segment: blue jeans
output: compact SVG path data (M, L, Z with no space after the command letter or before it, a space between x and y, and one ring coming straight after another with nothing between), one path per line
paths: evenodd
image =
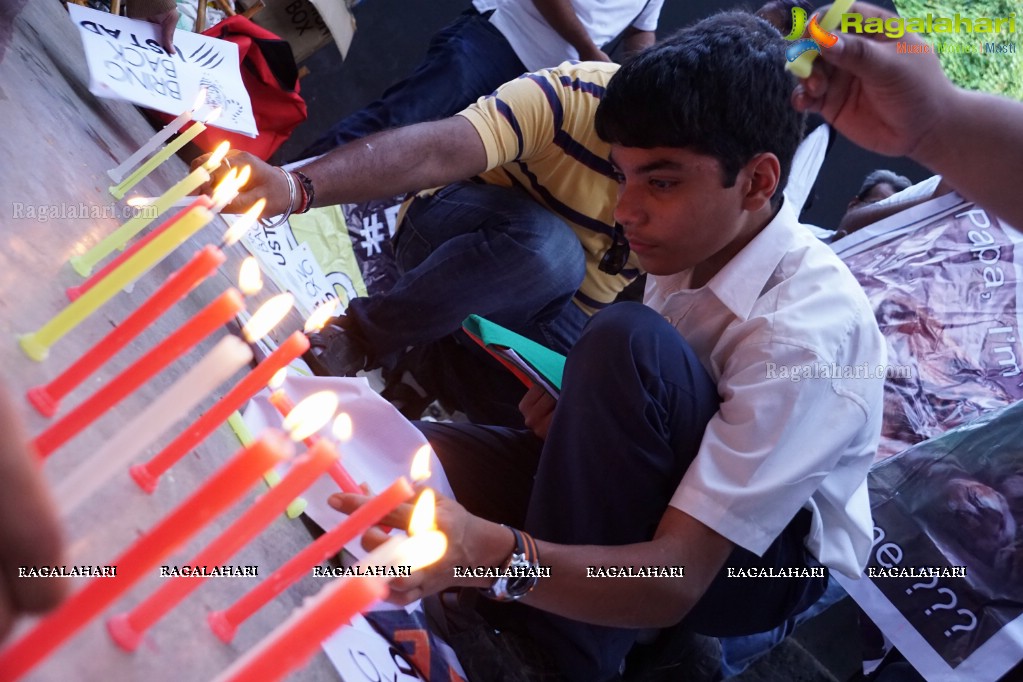
M387 370L408 369L426 389L481 423L522 425L516 406L526 388L460 331L462 321L470 314L478 314L564 354L576 342L588 316L571 301L585 275L585 253L575 233L568 225L521 190L461 181L443 188L431 196L413 200L395 237L395 257L400 275L394 287L385 294L351 300L347 313L354 324L353 332L375 361Z
M424 59L410 76L387 89L381 98L334 124L323 136L304 151L298 158L305 158L325 153L340 145L386 129L449 117L460 111L480 97L489 94L501 85L520 76L526 69L504 37L485 17L470 9L433 37Z
M725 679L739 675L759 659L767 654L791 634L797 626L819 614L848 595L838 582L833 580L828 585L821 597L806 609L786 619L781 625L770 631L746 636L720 638L721 650L721 673Z
M546 440L542 442L529 431L462 424L418 424L440 458L458 501L478 516L525 529L538 539L569 545L619 545L650 541L680 481L698 452L706 425L719 408L718 388L686 341L652 309L637 303L617 303L593 316L567 358L561 393ZM567 679L590 681L617 679L618 668L641 631L584 624L519 604L486 604L479 608L495 627L524 633L541 646ZM743 634L774 627L800 606L810 582L797 579L726 579L724 568L679 627L714 636ZM809 513L801 512L761 557L741 548L734 549L725 567L799 567L811 562L802 545L809 526ZM667 656L670 666L672 651L656 651Z

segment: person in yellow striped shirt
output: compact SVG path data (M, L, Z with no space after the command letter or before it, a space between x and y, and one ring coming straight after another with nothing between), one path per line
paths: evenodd
M460 332L460 324L470 313L478 314L563 353L573 345L590 315L609 304L640 273L612 216L618 189L607 146L593 131L593 117L606 85L618 66L598 62L569 63L526 75L508 83L451 118L390 130L347 144L291 174L239 152L230 158L232 167L245 162L255 167L252 181L230 209L242 210L258 197L267 197L269 215L346 202L357 202L409 192L420 192L406 205L393 246L401 276L391 292L352 300L344 317L335 318L313 341L307 361L317 373L344 376L375 367L407 368L427 390L480 423L523 425L517 406L525 388Z

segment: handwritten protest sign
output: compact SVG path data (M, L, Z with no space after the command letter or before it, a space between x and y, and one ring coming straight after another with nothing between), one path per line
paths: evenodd
M69 5L68 10L72 20L79 29L90 74L90 91L98 96L126 100L138 105L176 116L193 105L200 88L207 88L207 105L221 108L221 114L213 126L255 137L257 132L250 99L241 79L238 47L232 43L181 30L176 31L174 40L175 54L170 56L160 45L157 28L154 24L122 17L76 5Z
M269 227L259 224L245 235L241 243L259 260L263 272L282 290L291 292L296 297L296 308L306 317L322 303L331 300L338 302L333 314L343 313L352 298L367 294L340 211L336 207L313 210L301 216L292 216L290 220L279 226ZM302 230L303 224L308 225L311 220L312 229Z

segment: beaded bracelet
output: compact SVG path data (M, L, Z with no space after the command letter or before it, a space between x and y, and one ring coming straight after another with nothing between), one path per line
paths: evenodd
M295 171L293 175L297 176L299 185L302 190L303 196L300 206L295 212L300 214L308 212L312 208L315 197L315 190L312 182L310 178L300 171Z

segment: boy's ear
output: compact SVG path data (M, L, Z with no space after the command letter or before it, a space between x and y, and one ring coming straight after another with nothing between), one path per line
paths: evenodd
M745 166L741 174L746 180L743 208L748 211L754 212L760 210L768 205L778 186L780 175L780 165L776 156L769 152L764 152L754 156Z

